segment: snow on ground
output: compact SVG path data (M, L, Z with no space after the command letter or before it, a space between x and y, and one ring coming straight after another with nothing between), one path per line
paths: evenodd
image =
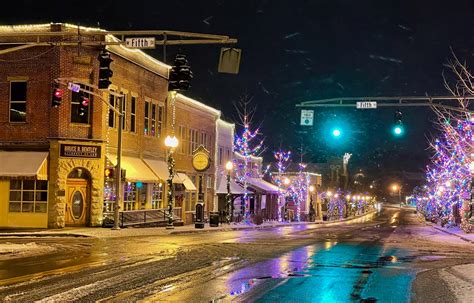
M440 276L446 283L451 290L455 295L458 302L474 302L474 264L468 264L466 265L460 265L444 269L440 271Z
M10 259L17 258L40 255L50 253L57 249L52 246L46 245L40 245L34 242L20 243L14 243L6 242L4 243L0 243L0 260L6 260Z

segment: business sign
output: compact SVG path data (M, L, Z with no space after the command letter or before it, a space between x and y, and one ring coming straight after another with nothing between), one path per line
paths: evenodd
M125 45L127 48L138 49L154 49L155 47L155 37L136 37L134 38L126 38L125 41Z
M61 157L84 158L101 158L101 146L91 145L68 144L60 144L60 155Z
M311 126L313 125L314 115L314 111L312 110L301 110L301 116L300 125L305 126Z
M373 102L367 101L365 102L357 102L356 104L356 108L359 109L376 109L377 107L377 102Z

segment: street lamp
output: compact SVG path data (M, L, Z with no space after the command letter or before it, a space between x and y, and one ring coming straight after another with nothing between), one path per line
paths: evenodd
M225 166L225 167L227 171L227 194L226 199L227 205L227 214L226 218L228 225L233 219L233 211L232 207L230 182L231 178L230 179L230 174L233 169L233 163L230 161L228 161Z
M169 175L167 182L168 186L168 221L166 229L174 229L173 220L173 205L174 199L173 180L175 173L174 169L175 167L175 161L173 157L173 153L175 148L177 147L179 142L175 135L171 136L168 135L165 139L165 146L169 148L168 159L167 158Z
M398 190L399 200L400 207L402 206L401 203L402 205L401 196L401 186L400 186L397 184L393 184L391 187L391 188L394 193L395 194Z

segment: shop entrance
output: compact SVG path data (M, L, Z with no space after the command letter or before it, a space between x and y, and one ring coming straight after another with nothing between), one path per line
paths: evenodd
M86 175L82 175L81 169L75 169L68 177L67 181L66 192L67 195L65 219L65 224L69 226L84 226L88 224L89 218L89 203L90 199L89 194L89 181Z

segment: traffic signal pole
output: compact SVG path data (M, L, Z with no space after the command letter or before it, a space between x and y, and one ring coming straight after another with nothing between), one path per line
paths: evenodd
M114 223L113 230L120 230L119 218L119 214L120 204L122 196L121 194L122 184L121 185L122 177L121 163L122 153L122 138L123 112L123 105L122 96L116 100L119 100L119 116L118 133L117 154L116 177L116 197L114 205Z

